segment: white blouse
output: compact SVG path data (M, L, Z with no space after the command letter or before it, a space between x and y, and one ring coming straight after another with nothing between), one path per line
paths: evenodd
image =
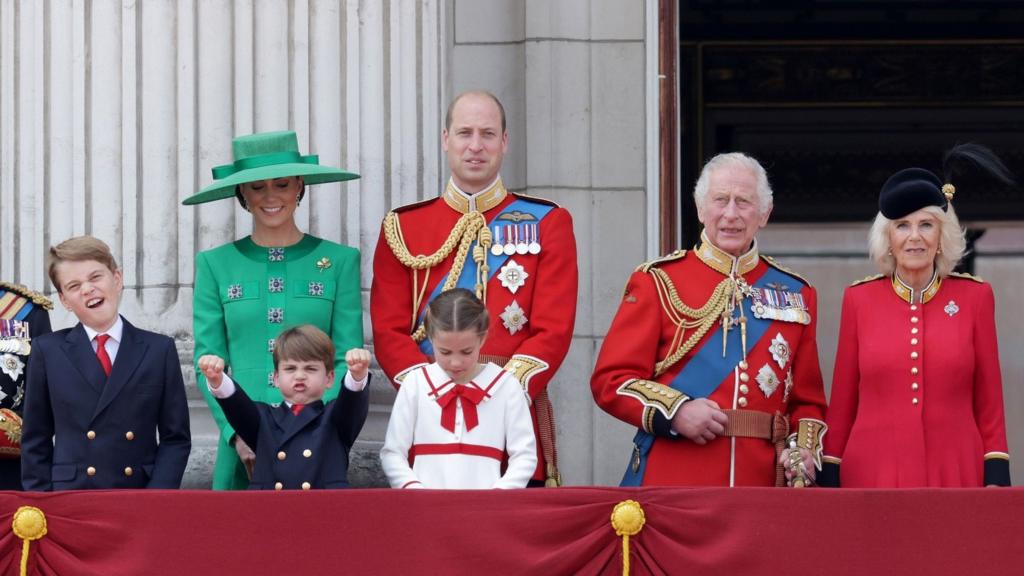
M468 385L481 391L483 397L477 405L478 425L467 431L463 398L454 398L455 408L454 433L442 426L442 407L438 400L453 391L456 386L436 362L413 370L404 379L393 407L381 456L382 466L392 488L484 489L489 488L521 488L526 486L537 466L535 438L526 393L514 375L489 362ZM502 457L508 453L508 465L503 476L500 471Z

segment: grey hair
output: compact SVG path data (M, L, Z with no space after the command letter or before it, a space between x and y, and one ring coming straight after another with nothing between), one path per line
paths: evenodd
M694 199L699 211L704 204L710 184L711 175L715 170L725 167L744 167L754 173L757 181L757 190L759 210L761 215L767 214L773 204L773 193L765 170L756 159L740 152L718 154L709 160L704 166L694 188Z
M935 265L939 278L945 278L950 274L965 254L966 248L965 232L962 228L952 205L950 204L947 212L936 206L929 206L921 209L937 218L940 226L939 250L935 258ZM896 268L896 259L891 253L891 244L889 238L889 231L894 222L878 212L868 234L869 253L871 258L877 265L882 274L891 276Z

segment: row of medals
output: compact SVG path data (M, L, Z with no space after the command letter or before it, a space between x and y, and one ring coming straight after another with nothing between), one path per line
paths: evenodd
M494 225L493 230L493 236L494 240L490 250L494 256L506 255L506 256L531 254L535 255L541 253L541 246L539 242L538 223L528 225Z

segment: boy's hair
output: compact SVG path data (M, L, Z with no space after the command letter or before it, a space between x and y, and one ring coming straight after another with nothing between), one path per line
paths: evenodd
M83 235L68 239L49 249L49 255L47 259L48 276L59 294L63 291L57 276L57 266L64 262L96 261L104 265L114 273L119 269L108 245L101 240L89 235Z
M459 332L467 330L474 330L477 334L482 335L487 332L489 325L489 314L482 302L469 290L462 288L455 288L442 293L429 304L424 322L427 335L430 339L439 332Z
M310 324L303 324L284 330L275 340L273 350L273 360L275 372L280 361L322 361L327 372L332 372L334 368L335 346L329 336L317 327Z

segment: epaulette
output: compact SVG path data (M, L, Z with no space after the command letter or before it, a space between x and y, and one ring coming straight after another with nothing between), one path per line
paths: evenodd
M856 286L865 283L886 278L887 276L880 274L876 274L874 275L870 275L864 278L855 281L850 284L850 286Z
M670 253L640 265L635 270L635 271L647 273L652 268L659 265L684 258L687 251L684 249L679 249Z
M425 206L431 203L440 199L440 196L435 196L435 197L426 199L421 201L408 204L392 209L393 212L399 213L420 207Z
M977 276L968 273L956 272L951 272L950 275L951 276L964 279L972 280L979 283L984 283L985 281L981 278Z
M0 288L20 295L30 300L35 304L47 310L53 310L54 306L52 301L41 293L28 289L26 286L0 281Z
M803 276L781 265L770 256L760 254L761 258L770 266L794 277L803 282L806 286L811 287L811 283Z
M551 206L556 208L560 207L560 205L548 199L529 195L518 192L509 192L517 197L536 202L542 204Z

